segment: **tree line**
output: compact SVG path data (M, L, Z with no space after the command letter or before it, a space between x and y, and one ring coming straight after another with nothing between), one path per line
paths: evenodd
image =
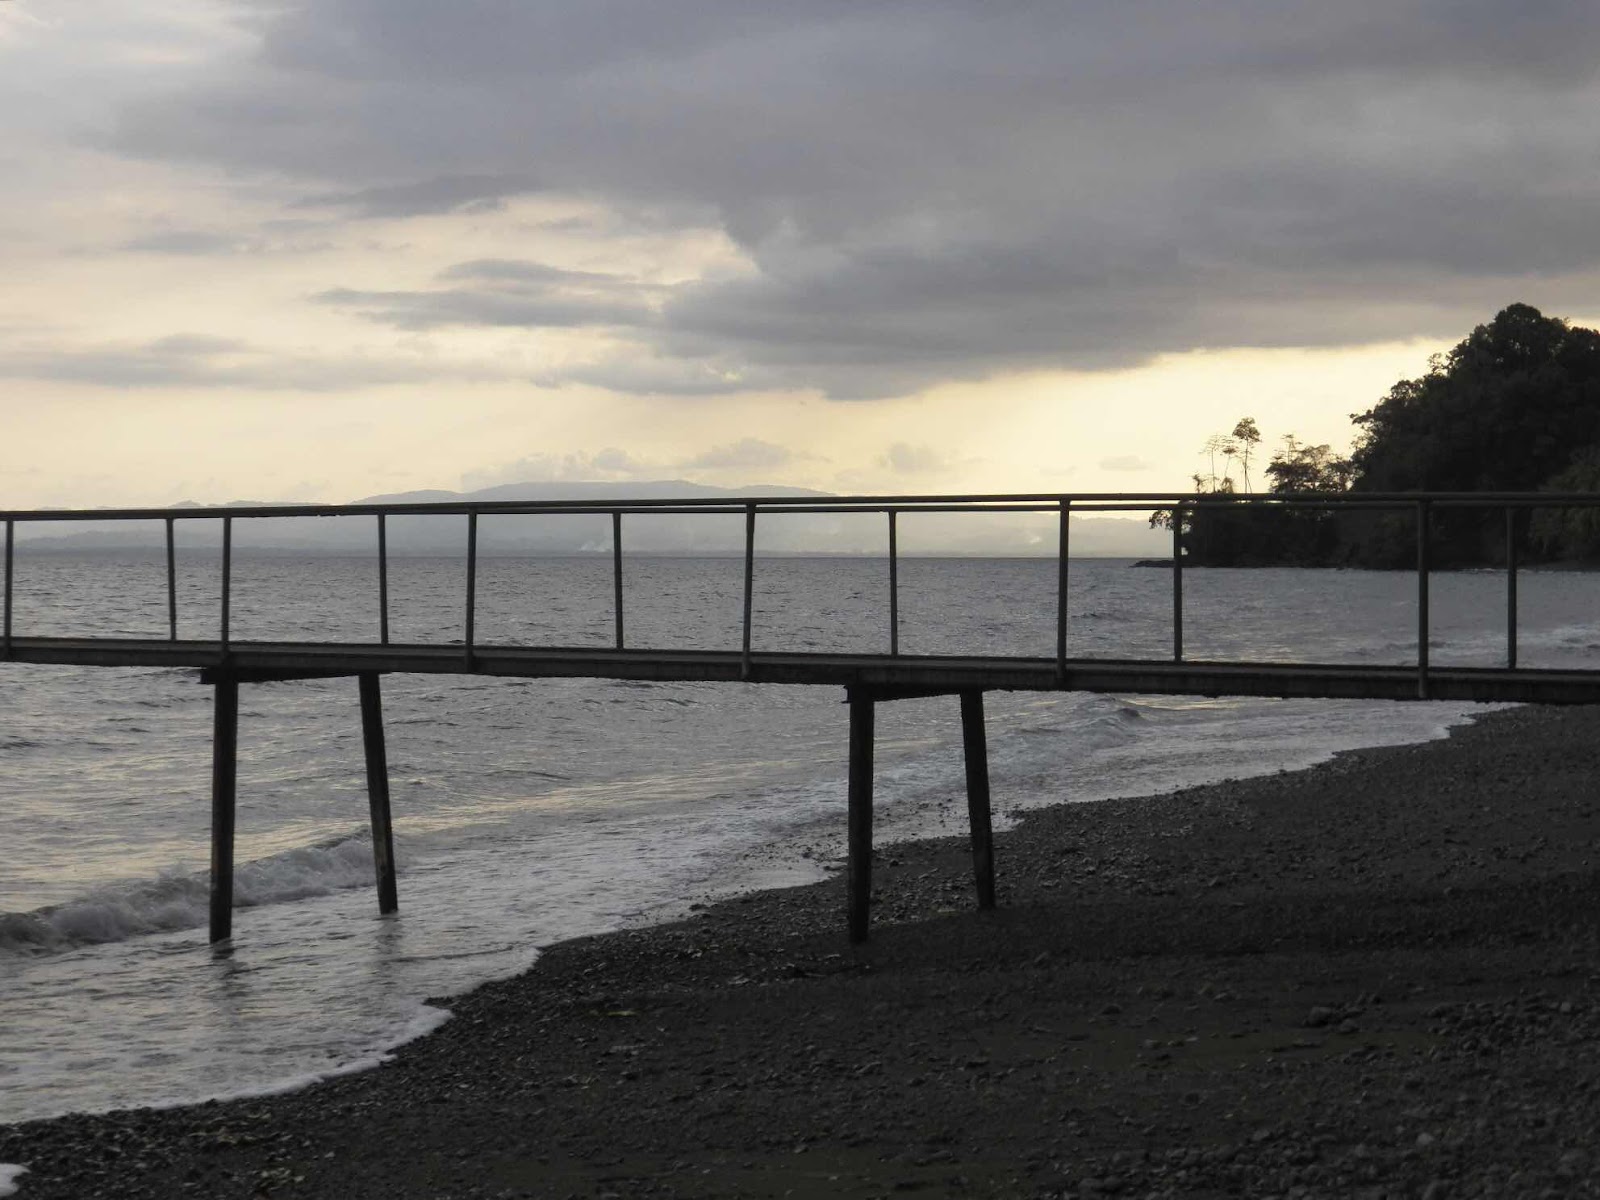
M1356 434L1348 457L1286 435L1261 471L1270 494L1350 494L1420 491L1600 491L1600 333L1511 304L1444 355L1434 356L1424 376L1397 382L1372 409L1351 415ZM1183 510L1180 538L1186 560L1201 565L1337 565L1395 567L1415 563L1415 514L1408 512L1231 506L1224 503ZM1523 551L1533 561L1600 561L1600 510L1550 507L1523 514L1516 533ZM1490 565L1504 557L1505 527L1501 511L1435 508L1431 527L1432 559L1440 566ZM1251 467L1259 462L1261 435L1254 419L1245 417L1230 432L1209 438L1202 450L1207 470L1193 475L1196 496L1222 498L1251 491ZM1171 528L1173 513L1166 509L1153 514L1150 523Z

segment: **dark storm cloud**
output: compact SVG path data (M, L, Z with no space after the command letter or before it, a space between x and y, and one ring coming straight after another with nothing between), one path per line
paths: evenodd
M837 396L875 396L1020 368L1112 368L1195 347L1325 345L1457 333L1516 296L1567 295L1600 266L1600 192L1593 175L1593 128L1600 111L1600 6L1544 0L1351 0L1337 4L1247 0L983 4L952 0L784 3L731 0L423 3L419 0L318 0L271 17L255 61L208 86L130 111L116 142L126 152L292 174L322 203L360 215L404 215L486 207L530 190L722 229L743 249L751 269L651 298L551 296L553 282L478 275L440 292L343 298L394 324L602 324L633 329L639 353L686 365L687 377L821 388ZM509 294L518 282L548 289L539 297Z

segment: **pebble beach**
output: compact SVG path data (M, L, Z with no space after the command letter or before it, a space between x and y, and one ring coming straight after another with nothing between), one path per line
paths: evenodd
M20 1197L202 1197L1361 1196L1562 1196L1600 1194L1600 904L1600 712L1523 708L1491 713L1437 742L1343 753L1319 767L1143 798L1043 808L997 837L998 910L975 911L969 850L960 838L879 846L871 941L853 948L843 934L843 880L734 897L677 922L552 945L528 973L445 1000L454 1018L377 1068L280 1096L0 1126L0 1154Z

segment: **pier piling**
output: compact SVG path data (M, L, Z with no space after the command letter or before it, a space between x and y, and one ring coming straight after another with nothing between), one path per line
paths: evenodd
M397 886L392 833L392 820L379 674L365 671L358 676L374 861L380 913L388 914L398 910Z
M975 882L979 909L995 908L995 887L989 775L982 690L960 692L967 791Z
M221 678L214 685L211 870L210 875L209 936L212 944L231 937L236 803L238 699L237 679Z
M849 939L855 943L864 942L868 937L872 862L872 804L875 703L871 693L864 689L852 688L848 692L850 719L849 734L847 903Z

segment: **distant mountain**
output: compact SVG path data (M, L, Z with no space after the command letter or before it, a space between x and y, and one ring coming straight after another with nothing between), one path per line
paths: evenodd
M903 555L1053 555L1058 535L1054 514L908 513L899 516L898 547ZM424 490L364 497L354 504L416 504L473 501L604 501L650 499L685 500L755 497L835 497L832 493L770 484L730 489L675 480L626 483L599 482L517 483L466 492ZM881 513L762 513L756 527L759 554L884 554L887 547L887 520ZM612 528L608 514L488 515L479 518L479 553L487 556L610 552ZM375 554L376 526L371 516L263 518L234 521L234 547L240 553ZM626 552L666 554L726 554L743 552L745 523L742 514L625 514L622 541ZM165 544L160 522L76 522L70 534L54 523L18 526L19 547L38 551L144 549ZM1170 550L1170 535L1148 528L1143 519L1074 517L1071 552L1080 557L1145 557ZM390 517L386 524L389 553L399 556L456 555L464 553L464 518L458 515ZM177 526L180 549L219 547L220 525L214 521L182 520ZM179 505L201 515L207 506ZM239 502L270 509L271 503Z
M834 494L817 490L775 485L756 485L734 489L697 484L682 480L659 480L640 482L573 481L569 482L528 482L499 485L465 493L437 490L429 490L371 496L352 502L356 504L399 504L474 501L494 502L592 500L598 502L644 499L694 499L764 497L806 497L831 498Z

